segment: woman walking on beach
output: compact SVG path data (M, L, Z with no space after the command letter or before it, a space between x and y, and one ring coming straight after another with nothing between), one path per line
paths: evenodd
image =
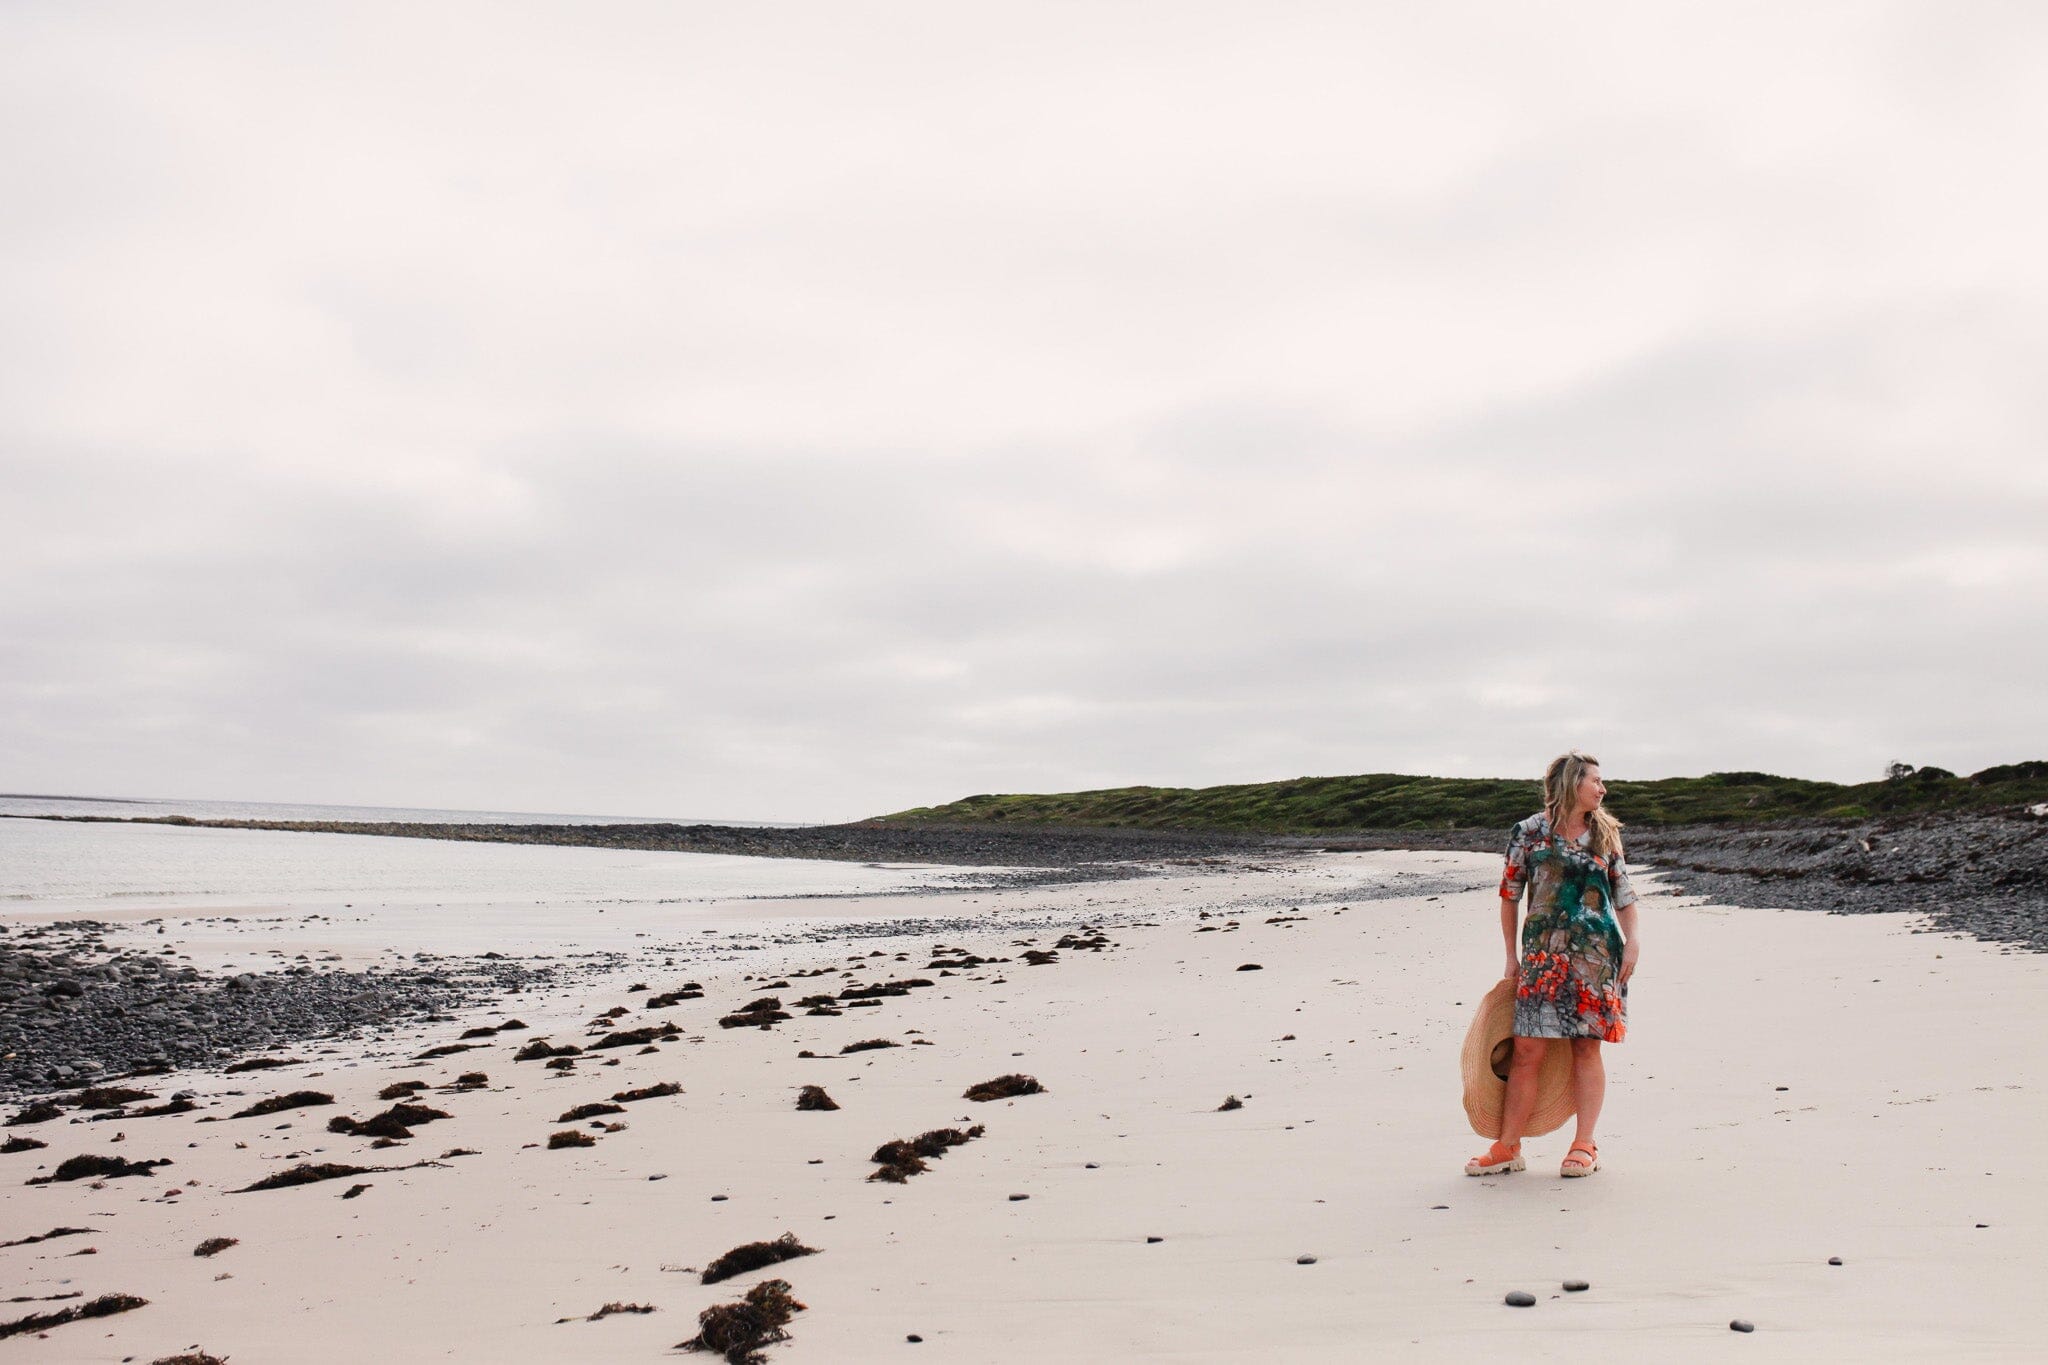
M1537 1098L1537 1076L1552 1039L1570 1040L1577 1132L1559 1173L1566 1177L1587 1176L1599 1168L1594 1135L1606 1089L1601 1044L1622 1042L1626 1029L1626 989L1640 954L1635 893L1624 868L1619 822L1602 807L1606 791L1596 758L1575 750L1553 759L1543 779L1544 810L1516 824L1510 835L1500 889L1502 929L1506 948L1505 978L1515 982L1514 1038L1499 1136L1488 1151L1465 1165L1468 1176L1524 1170L1520 1144ZM1517 937L1520 900L1526 889L1529 911Z

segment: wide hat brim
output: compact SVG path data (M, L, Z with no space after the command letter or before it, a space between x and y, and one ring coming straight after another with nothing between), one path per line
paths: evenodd
M1499 1138L1506 1097L1506 1078L1513 1047L1515 981L1501 978L1485 995L1469 1028L1461 1055L1464 1108L1473 1131L1482 1138ZM1537 1098L1523 1136L1543 1135L1559 1128L1576 1113L1572 1087L1574 1067L1572 1050L1565 1039L1549 1039L1545 1057L1537 1073Z

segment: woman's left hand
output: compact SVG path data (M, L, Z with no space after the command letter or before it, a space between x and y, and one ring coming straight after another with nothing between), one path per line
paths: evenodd
M1633 940L1625 944L1618 975L1619 983L1627 984L1636 967L1640 951L1639 943Z

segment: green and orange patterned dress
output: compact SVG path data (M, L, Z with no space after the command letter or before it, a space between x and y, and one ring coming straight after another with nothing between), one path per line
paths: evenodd
M1594 1038L1619 1043L1626 1034L1626 985L1617 980L1624 946L1616 913L1638 900L1620 856L1605 860L1591 851L1590 832L1569 843L1553 830L1546 815L1539 813L1517 824L1510 833L1500 896L1518 902L1526 888L1529 900L1521 935L1521 963L1513 1030L1517 1036L1544 1038Z

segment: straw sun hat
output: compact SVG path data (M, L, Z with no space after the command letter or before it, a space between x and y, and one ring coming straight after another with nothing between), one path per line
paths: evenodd
M1473 1131L1481 1137L1499 1138L1506 1093L1506 1079L1513 1050L1514 980L1501 979L1485 994L1469 1029L1462 1049L1463 1104ZM1542 1135L1560 1128L1576 1111L1572 1093L1573 1063L1571 1050L1564 1040L1548 1040L1550 1045L1537 1075L1537 1100L1524 1131L1524 1136Z

